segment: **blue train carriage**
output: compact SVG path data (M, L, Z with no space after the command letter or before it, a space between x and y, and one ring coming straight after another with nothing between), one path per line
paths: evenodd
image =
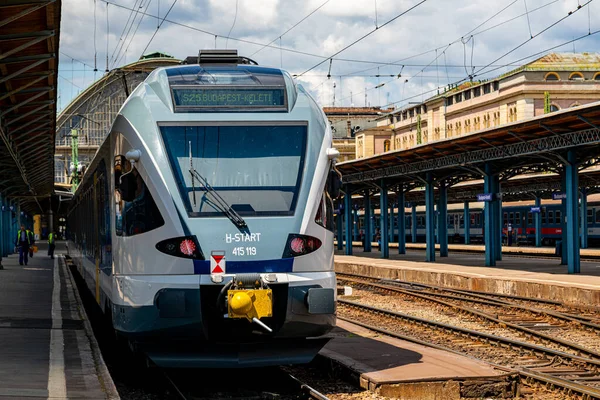
M69 213L69 253L115 330L160 367L216 367L259 366L309 362L327 340L320 338L335 326L336 288L333 259L333 198L339 196L340 176L332 167L339 153L332 146L332 134L325 115L314 99L283 70L262 67L232 51L212 51L188 58L185 65L156 69L129 97L118 114L109 135L88 168Z
M530 210L535 204L531 201L503 203L503 240L508 243L508 228L510 224L513 237L512 243L520 245L535 245L535 214ZM541 233L542 245L548 246L554 245L556 241L560 240L562 232L560 221L562 217L560 201L547 201L540 209L540 215L542 227ZM464 243L465 237L465 226L463 204L448 204L448 210L447 223L449 243ZM589 246L594 247L600 245L600 195L593 194L588 196L588 205L586 216ZM483 243L483 226L484 222L483 207L482 203L475 203L470 206L469 219L470 244ZM417 228L417 242L425 243L425 210L424 206L418 206L416 222ZM362 241L364 236L364 209L357 210L358 219L354 233L354 241ZM397 207L394 211L393 226L390 214L390 241L395 243L398 239L398 212ZM405 209L405 234L408 242L412 241L412 226L413 222L411 210ZM375 231L380 228L380 212L377 208L373 213L373 237L371 241L375 241ZM437 214L434 218L437 227ZM580 227L582 215L580 215Z

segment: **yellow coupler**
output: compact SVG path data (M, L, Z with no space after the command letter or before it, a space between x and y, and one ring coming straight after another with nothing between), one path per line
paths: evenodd
M272 289L257 289L255 290L228 290L228 313L230 318L245 318L252 322L252 318L272 317Z

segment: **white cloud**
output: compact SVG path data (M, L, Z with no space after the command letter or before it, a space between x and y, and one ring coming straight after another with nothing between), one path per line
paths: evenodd
M471 69L471 41L465 47L459 42L438 53L437 68L434 60L436 53L426 51L445 46L464 35L509 4L509 0L494 3L487 0L448 0L440 1L429 0L340 54L338 58L377 62L399 61L405 66L389 66L334 60L331 66L331 79L327 80L329 60L299 79L325 105L333 102L333 82L336 81L336 105L350 105L350 90L355 105L364 105L364 92L367 87L367 102L373 105L386 102L389 93L390 101L416 101L435 93L439 81L441 85L464 78ZM324 59L266 47L253 57L261 64L284 67L294 74L305 71L375 28L375 0L330 0L327 4L281 38L282 45L291 50L321 55ZM310 0L302 2L287 0L238 0L238 13L232 37L258 43L267 43L275 39L274 47L279 45L279 36L326 1ZM60 74L70 79L73 68L73 83L85 86L93 81L94 49L93 41L94 35L93 0L63 0L60 50L88 65L84 66L61 54ZM517 2L476 30L481 31L502 23L497 27L475 36L473 62L476 71L501 56L529 38L529 25L525 15L510 21L525 12L524 2ZM227 35L233 23L236 0L178 0L167 19L216 34ZM600 29L600 3L591 2L589 17L586 7L494 64L502 65L585 34ZM179 58L194 54L201 48L215 48L215 36L165 21L147 51L163 51ZM531 30L534 35L576 8L578 0L527 0ZM157 17L144 16L130 45L129 41L141 17L139 13L123 48L120 64L136 60L156 30ZM96 57L100 76L105 69L106 47L106 2L96 0ZM109 5L109 59L112 54L130 14L129 10ZM419 0L377 0L377 21L379 26L414 4ZM255 53L261 46L230 39L226 44L246 56ZM576 51L597 51L600 40L594 36L576 43ZM59 79L61 102L69 101L71 85L64 79ZM158 0L142 0L143 10L149 3L148 14L157 15ZM133 7L139 0L110 0L126 7ZM164 16L172 0L160 2L160 15ZM487 76L493 76L506 72L510 66L497 68ZM225 47L226 39L218 38L217 47ZM573 45L568 45L556 51L573 51ZM402 76L399 80L388 76L398 74L402 70ZM386 83L379 89L372 89L379 83Z

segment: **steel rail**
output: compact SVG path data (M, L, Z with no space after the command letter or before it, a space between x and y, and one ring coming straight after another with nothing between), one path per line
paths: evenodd
M358 274L342 273L335 273L339 277L345 276L386 283L399 284L444 292L454 293L460 295L470 296L487 300L491 300L519 306L519 304L513 303L504 299L525 301L542 305L546 304L569 309L573 309L582 312L593 312L598 314L598 319L600 319L600 307L588 306L581 306L579 307L566 304L556 300L533 298L522 296L465 289L459 289L449 288L428 284L406 281L395 279L375 278ZM572 318L587 321L593 320L594 318L587 317L566 312L562 312L552 311ZM489 299L495 297L500 299Z
M481 332L424 319L347 300L338 299L339 304L365 312L403 321L432 329L439 333L467 338L471 340L477 340L487 344L494 343L500 348L505 347L512 349L518 348L543 357L551 357L551 361L548 365L537 366L538 368L552 365L556 363L567 362L572 365L582 368L592 374L597 374L600 368L600 361L573 355L564 352ZM502 366L503 369L516 372L531 379L535 379L550 385L554 385L579 394L589 399L600 399L600 390L581 384L575 381L555 376L549 373L537 371L533 368L523 367L508 367ZM425 340L414 338L383 329L346 317L338 316L339 319L373 330L377 332L428 346L450 351L456 354L466 355L465 354L444 346L430 343ZM557 370L555 374L559 375L561 371ZM476 358L471 356L467 357Z
M584 355L590 358L600 360L600 353L579 345L575 343L551 336L523 326L508 321L502 320L491 314L468 307L435 298L435 296L440 296L451 297L447 295L432 294L430 293L424 294L411 290L366 281L354 278L354 282L388 291L418 298L430 302L436 303L492 322L526 334L532 337L536 337L548 343L556 343L574 352L578 355ZM507 307L520 309L541 314L550 314L540 310L529 309L525 307L479 300L473 300L462 298L458 298L458 300L484 303L490 305L505 308ZM586 326L590 326L595 329L600 329L600 326L568 317L559 314L555 318L564 320Z
M492 366L505 372L517 374L523 377L528 381L534 380L547 385L554 385L562 388L568 391L578 393L583 396L588 396L589 399L599 398L600 394L595 390L580 384L546 374L541 374L526 368L513 368L487 362ZM345 317L339 316L337 318L373 331L382 334L399 339L419 344L428 347L453 353L464 357L475 358L447 347L427 342L410 336L404 335Z
M299 385L300 391L305 392L310 398L318 400L329 400L329 398L315 389L311 387L311 386L304 383L300 380L291 374L287 373L288 377Z

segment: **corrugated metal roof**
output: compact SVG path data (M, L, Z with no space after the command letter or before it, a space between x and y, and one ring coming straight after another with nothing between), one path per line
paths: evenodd
M0 167L0 190L6 196L29 196L32 201L38 198L32 196L47 196L53 192L53 163L57 85L58 49L60 30L61 0L1 0L0 5Z

